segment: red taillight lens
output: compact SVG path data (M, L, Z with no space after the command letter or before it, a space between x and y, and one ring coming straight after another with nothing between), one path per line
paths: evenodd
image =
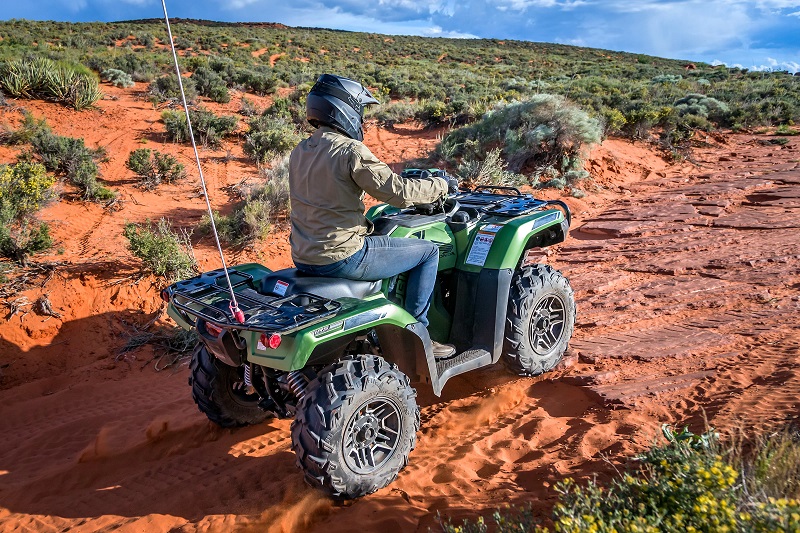
M280 335L274 333L267 335L266 333L262 333L260 340L263 345L272 349L276 349L281 345L282 339Z
M163 289L160 294L161 299L169 304L170 300L170 294L168 290L167 289Z
M219 337L222 333L223 329L211 323L206 322L206 329L208 333L215 337Z

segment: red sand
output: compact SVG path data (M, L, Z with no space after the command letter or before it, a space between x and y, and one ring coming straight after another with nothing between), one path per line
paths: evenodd
M133 280L137 261L124 249L123 223L167 216L180 226L195 226L205 209L194 178L150 192L139 190L123 164L130 150L145 146L177 155L196 177L189 148L164 142L160 115L136 88L125 90L103 86L110 98L99 102L98 109L81 113L39 101L17 101L62 134L84 137L90 146L106 146L110 160L101 167L105 181L120 194L119 210L64 199L42 211L57 241L52 255L35 259L64 263L21 294L31 301L46 293L61 319L24 311L0 323L0 531L325 531L352 531L354 523L369 531L425 531L436 526L437 513L457 518L486 514L499 505L531 501L538 512L547 513L555 498L553 486L565 477L606 479L631 454L651 444L661 423L688 423L700 431L703 412L717 429L777 423L797 418L800 399L800 337L796 325L800 302L800 242L798 230L800 140L794 139L785 147L762 146L751 136L733 135L697 152L698 165L669 165L645 145L610 139L594 151L588 167L602 189L582 199L566 198L576 215L571 236L549 259L571 279L578 301L578 325L565 363L553 373L536 379L514 378L499 365L450 380L441 399L421 386L422 429L409 465L391 486L357 501L338 506L305 486L290 449L289 421L272 421L245 429L223 430L211 425L191 401L186 366L156 374L149 364L153 349L144 348L115 363L115 357L133 325L143 326L160 311L156 279ZM213 205L223 211L233 203L225 188L243 179L257 180L257 172L244 158L238 141L219 151L201 151ZM380 158L396 166L432 148L438 132L400 126L394 130L368 129L366 142ZM274 269L290 266L286 227L278 227L258 249L226 250L230 263L257 260ZM195 249L203 269L217 268L219 259L207 237ZM16 124L18 111L3 110L3 120ZM0 161L13 161L15 150L1 149ZM237 96L231 104L209 108L236 110Z

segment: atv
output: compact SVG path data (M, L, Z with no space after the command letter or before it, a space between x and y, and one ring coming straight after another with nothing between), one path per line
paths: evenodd
M336 498L358 498L390 484L407 463L420 426L420 414L411 383L429 385L438 397L449 378L502 361L515 373L534 376L553 369L562 358L573 332L576 310L571 285L561 273L547 265L534 263L545 247L563 242L570 224L570 210L562 201L542 201L511 187L480 186L472 190L462 190L437 203L400 209L383 204L370 208L365 216L374 225L372 235L427 239L439 246L439 268L427 329L403 309L406 274L377 282L310 276L293 269L274 271L253 263L212 271L167 287L160 296L168 303L168 314L184 329L196 329L199 339L191 360L189 382L196 405L213 422L224 427L258 424L271 416L294 419L291 428L292 447L308 482ZM435 359L431 339L457 347L454 357ZM245 316L231 311L231 290ZM417 177L423 170L405 170L405 177Z

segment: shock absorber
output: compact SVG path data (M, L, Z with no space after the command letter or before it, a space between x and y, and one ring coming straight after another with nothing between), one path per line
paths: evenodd
M292 371L287 374L287 383L291 391L298 400L302 399L305 393L308 382L308 378L300 371L296 370L297 371Z
M251 387L252 385L251 372L251 364L249 363L244 366L244 382L247 387Z

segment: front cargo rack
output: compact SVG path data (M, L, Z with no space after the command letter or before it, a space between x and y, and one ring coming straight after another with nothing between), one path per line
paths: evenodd
M226 288L213 283L201 282L195 278L191 282L191 288L181 287L182 283L175 284L169 292L172 304L187 322L197 324L191 317L195 317L224 328L255 332L288 334L322 321L328 317L336 314L342 307L339 302L308 293L298 293L283 297L272 297L264 295L250 288L246 288L236 293L237 301L245 316L245 323L238 323L229 309L230 294Z

